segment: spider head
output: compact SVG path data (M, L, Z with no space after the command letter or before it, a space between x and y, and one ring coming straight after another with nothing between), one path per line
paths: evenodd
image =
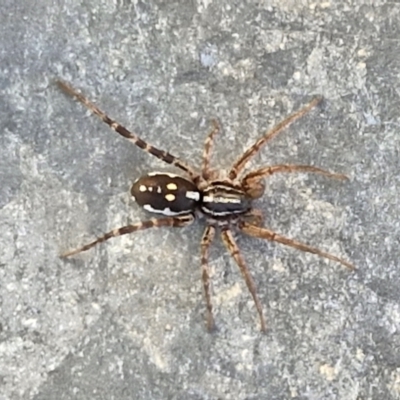
M200 207L204 214L213 217L226 217L243 214L247 213L251 208L251 198L239 187L235 185L230 181L214 181L202 191L202 201Z
M242 181L242 187L245 193L252 199L257 199L263 196L263 195L265 191L265 182L263 178L264 177L255 176L251 176L249 173Z

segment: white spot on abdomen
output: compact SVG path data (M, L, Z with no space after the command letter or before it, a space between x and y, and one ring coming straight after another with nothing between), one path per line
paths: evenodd
M164 172L151 172L147 174L147 176L151 176L164 175L168 176L172 178L180 177L181 176L172 173Z
M162 214L168 216L174 216L184 214L189 214L188 210L183 211L179 212L172 211L169 207L163 209L157 210L159 209L154 209L150 204L147 204L143 205L143 207L146 211L154 213Z
M191 191L187 191L185 195L187 199L188 198L196 201L199 201L200 199L200 194L199 192Z

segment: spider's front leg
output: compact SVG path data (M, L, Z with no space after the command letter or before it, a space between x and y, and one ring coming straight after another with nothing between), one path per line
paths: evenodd
M259 209L252 208L249 212L243 215L242 218L246 221L252 224L252 225L262 227L264 224L264 217L263 212Z
M327 177L342 180L348 179L346 175L327 171L317 167L306 165L276 165L272 166L268 166L251 172L244 176L241 182L243 190L253 199L256 199L262 196L265 190L264 178L279 172L286 172L315 173L323 175Z
M77 249L73 250L64 253L59 257L65 258L79 253L90 249L98 244L110 239L114 237L120 236L138 231L152 228L163 227L183 227L191 224L194 220L194 214L189 214L175 217L171 217L156 219L152 219L135 224L122 227L113 230L105 234L92 242L85 245Z
M339 263L345 266L351 270L355 269L354 265L336 256L326 252L320 250L298 241L288 238L277 233L262 227L256 226L244 221L240 221L239 228L246 234L250 236L268 240L278 242L305 252L315 254L321 257L326 258Z
M213 118L212 123L212 128L206 138L204 145L203 157L202 168L202 177L208 181L212 176L213 172L210 168L210 164L211 154L214 142L215 136L217 134L220 132L221 128L217 120Z
M322 101L322 97L316 97L310 101L310 103L305 106L301 109L290 115L271 129L262 137L248 149L244 152L242 156L235 162L231 169L229 173L229 179L235 179L244 168L245 166L252 157L260 151L260 150L266 143L274 138L288 126L305 115L315 107Z

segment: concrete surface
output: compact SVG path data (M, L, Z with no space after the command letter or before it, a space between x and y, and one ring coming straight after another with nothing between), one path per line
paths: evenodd
M358 0L334 1L281 0L251 1L33 1L3 1L1 6L0 197L0 399L269 399L400 399L400 382L399 153L400 145L400 2ZM267 193L257 204L265 213L268 227L351 260L359 268L354 274L337 264L279 245L237 236L258 287L270 331L260 334L255 307L236 266L219 241L212 247L213 291L218 331L211 335L205 332L199 253L202 222L181 230L154 230L117 239L67 261L58 258L59 253L84 243L103 232L148 217L129 198L129 186L139 175L152 170L177 171L131 146L57 89L52 80L58 77L71 82L115 118L154 143L198 165L211 117L218 117L224 128L215 147L214 166L225 169L265 130L318 94L325 96L324 104L277 138L253 160L252 166L289 162L314 165L348 174L351 181L343 183L305 174L281 174L269 179Z

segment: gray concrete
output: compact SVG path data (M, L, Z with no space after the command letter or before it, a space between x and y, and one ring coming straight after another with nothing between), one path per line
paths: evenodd
M358 0L315 2L305 0L231 1L31 1L3 1L1 6L0 197L0 399L274 399L400 399L400 232L398 195L400 188L400 2ZM211 251L214 300L218 331L211 335L205 332L199 253L202 221L182 230L155 230L120 238L71 259L61 260L58 255L110 229L148 217L129 199L129 188L134 179L149 170L177 171L128 144L53 85L57 77L70 81L114 117L149 140L198 166L210 119L217 116L224 127L215 147L214 166L224 169L268 128L321 93L324 104L277 138L253 160L252 166L280 163L310 164L349 174L350 181L343 183L305 174L282 174L270 178L266 194L257 204L266 214L266 225L279 232L314 245L352 261L359 269L353 274L340 265L283 246L237 235L239 242L258 287L270 330L261 335L255 308L236 265L217 240Z

